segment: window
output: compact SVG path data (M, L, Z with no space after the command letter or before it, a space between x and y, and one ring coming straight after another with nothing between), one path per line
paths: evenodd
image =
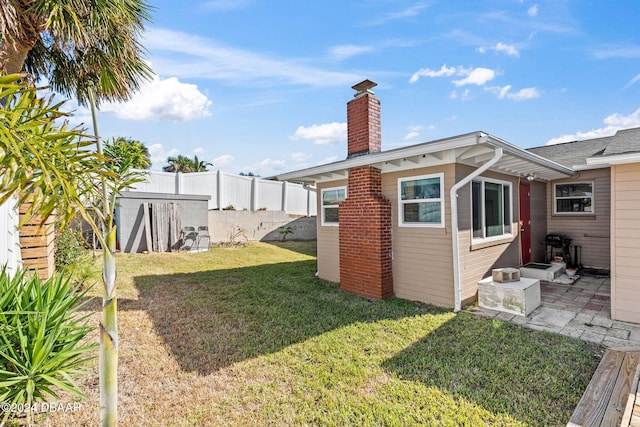
M322 208L321 213L322 225L337 226L338 224L338 210L339 204L345 200L346 196L346 187L337 187L333 188L322 189L321 193L322 195Z
M561 214L593 214L593 182L582 182L580 183L570 183L554 184L554 213Z
M444 210L443 187L443 174L435 174L405 178L398 179L399 204L399 226L443 227Z
M511 207L511 183L486 179L481 180L472 181L472 211L473 239L485 239L511 235L512 208Z

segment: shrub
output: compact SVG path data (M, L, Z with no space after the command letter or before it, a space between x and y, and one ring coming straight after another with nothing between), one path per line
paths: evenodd
M79 231L74 230L72 226L67 226L59 231L56 238L55 264L57 269L63 269L78 263L81 257L84 255L85 251L81 234Z
M98 347L86 340L86 335L94 329L86 323L89 314L80 314L79 310L89 301L85 298L87 290L78 293L80 285L73 287L67 274L58 274L43 283L36 275L26 276L24 271L18 271L12 279L8 275L5 268L0 273L0 402L26 409L27 423L31 422L30 410L36 402L43 401L48 397L58 398L57 391L63 390L77 396L84 397L83 391L72 377L84 372L82 365L91 358L88 353ZM9 410L3 414L3 422L17 412Z

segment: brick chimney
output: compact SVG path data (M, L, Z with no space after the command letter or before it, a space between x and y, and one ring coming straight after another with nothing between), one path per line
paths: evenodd
M365 165L350 168L347 187L347 197L339 207L339 225L340 286L343 290L376 299L382 299L393 295L391 219L391 204L382 192L382 171L372 166ZM380 102L369 89L377 85L368 80L352 87L357 91L355 98L349 102L347 107L348 121L348 157L380 151L381 145L380 118Z
M371 90L377 84L369 80L366 80L351 87L357 92L352 100L347 105L348 145L348 158L360 155L381 151L381 132L380 109L380 100L376 98Z

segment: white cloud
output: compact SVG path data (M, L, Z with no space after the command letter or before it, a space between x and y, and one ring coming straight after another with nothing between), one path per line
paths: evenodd
M328 145L346 142L347 138L347 123L341 122L334 122L330 123L318 125L315 124L309 127L299 126L295 133L291 138L293 140L314 140L314 144L319 145Z
M212 102L193 84L183 83L174 77L164 79L156 78L142 87L129 101L122 103L104 103L101 107L101 111L115 114L118 118L136 120L156 120L181 122L200 118L211 115L208 109Z
M175 156L179 154L179 150L175 148L168 150L165 149L162 144L157 143L149 146L148 147L149 152L153 170L161 170L166 163L167 158L171 156Z
M429 77L433 78L438 77L448 77L453 76L464 77L464 78L452 81L455 86L462 86L472 84L481 86L496 77L496 71L486 68L479 67L474 69L461 67L447 67L445 63L439 70L437 70L426 68L421 69L414 73L409 80L410 83L414 83L418 81L420 77Z
M264 177L274 175L285 171L290 169L285 160L279 160L267 158L259 162L253 164L246 169L253 171L259 175Z
M527 13L530 17L534 17L538 15L538 6L539 5L535 4L529 8L527 12Z
M499 99L509 99L513 100L518 101L536 98L540 97L540 94L537 88L524 88L516 92L511 92L512 86L510 85L506 85L502 87L496 87L486 88L490 91L496 93Z
M604 123L610 126L615 127L619 129L630 128L640 126L640 108L634 112L629 115L625 116L618 113L611 114L604 119Z
M477 49L480 53L484 53L488 51L494 51L498 53L503 53L508 56L512 56L519 57L520 54L516 46L512 45L508 45L499 41L495 46L481 47Z
M547 145L551 145L560 143L611 136L615 134L618 130L636 127L640 127L640 107L636 111L628 115L623 115L619 113L614 113L606 117L603 121L606 126L604 127L583 132L578 132L574 134L565 134L547 141Z
M465 89L465 90L460 93L459 93L455 90L451 93L450 98L453 99L467 100L470 99L470 91L469 89Z
M636 82L640 81L640 74L638 74L628 82L623 88L623 90L625 90L636 83Z
M404 140L410 140L415 138L419 136L420 134L420 133L416 131L412 131L405 135Z
M343 60L351 58L351 57L371 52L375 50L373 46L366 46L347 44L349 45L345 45L335 46L330 49L330 54L334 57L339 60Z
M428 68L424 68L420 69L412 75L409 81L410 83L414 83L418 81L420 77L432 77L451 76L456 74L456 67L448 67L444 64L439 70L433 70Z
M295 152L290 154L291 159L297 162L303 162L309 159L311 156L310 154L301 152Z
M226 81L237 84L243 84L247 82L258 82L262 84L272 86L285 83L301 84L315 86L341 86L362 80L363 75L355 73L329 71L300 64L308 61L308 58L281 59L267 56L263 54L221 45L211 39L172 30L152 28L145 33L143 43L154 55L154 69L161 75L168 75L186 78L201 78Z
M379 18L372 21L366 24L371 26L376 25L380 25L390 21L395 20L413 17L418 15L422 10L428 7L428 4L425 2L419 2L407 8L397 12L392 12L384 15Z
M233 155L225 154L212 159L211 163L213 164L216 169L221 169L227 166L233 162L235 158Z
M204 148L198 147L193 150L194 155L195 154L201 154L206 150L202 149Z
M465 78L453 81L454 85L458 86L462 86L472 84L476 85L481 86L495 78L496 73L494 72L496 71L486 68L479 67L472 70L464 70L465 73L468 73Z

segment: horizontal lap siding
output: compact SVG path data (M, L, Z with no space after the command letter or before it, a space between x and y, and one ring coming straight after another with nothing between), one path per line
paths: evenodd
M317 250L318 276L323 279L333 282L340 282L339 227L333 226L321 226L321 210L322 206L321 191L324 188L338 187L347 185L347 180L340 180L326 183L318 184L317 193Z
M638 310L640 303L640 283L638 279L640 275L640 162L635 164L619 165L612 166L611 173L611 191L613 207L611 214L611 253L612 319L640 323L640 314Z
M382 187L383 193L392 203L393 269L394 292L397 297L441 306L452 307L454 303L453 285L452 248L450 230L450 211L449 190L454 183L454 165L447 165L443 167L431 168L420 168L415 170L382 174ZM432 174L444 172L444 188L445 220L446 228L416 227L398 227L398 178Z
M554 233L558 232L565 233L573 239L572 244L581 246L581 257L580 261L583 265L591 267L610 268L611 196L611 181L610 168L580 171L578 175L549 183L547 190L548 197L547 210L547 217L548 233ZM594 195L595 215L579 215L553 214L554 197L553 184L567 182L589 182L594 181ZM539 242L532 242L533 246Z
M460 189L458 193L460 266L461 276L461 298L463 302L475 299L477 295L477 282L489 276L493 268L516 267L520 264L520 242L518 236L519 229L518 220L519 216L518 179L510 176L488 172L481 176L510 182L512 186L512 231L515 236L507 242L477 249L472 248L471 211L471 203L470 184ZM457 165L456 171L459 181L473 172L473 168L462 165ZM532 200L532 211L534 205Z

